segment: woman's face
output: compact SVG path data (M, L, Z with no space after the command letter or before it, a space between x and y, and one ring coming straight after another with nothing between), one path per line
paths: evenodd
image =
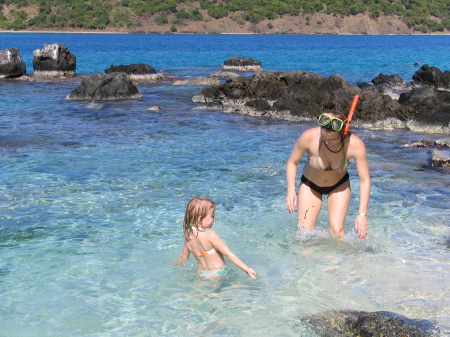
M321 136L324 141L329 142L340 141L341 136L341 132L337 131L329 130L322 127L321 128Z

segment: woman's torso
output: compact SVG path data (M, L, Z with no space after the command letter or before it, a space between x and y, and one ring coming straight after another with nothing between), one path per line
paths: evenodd
M308 161L304 167L303 174L307 179L319 186L332 186L338 182L346 173L348 168L349 162L348 154L349 140L348 136L341 144L341 148L338 146L335 153L329 150L321 137L320 128L318 128L316 132L317 135L308 147L307 156L308 154Z

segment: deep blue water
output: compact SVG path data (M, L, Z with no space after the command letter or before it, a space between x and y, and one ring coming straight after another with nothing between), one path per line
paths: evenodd
M285 162L298 135L313 124L264 119L199 108L191 99L202 87L172 86L172 82L139 85L141 100L91 103L64 99L80 81L0 81L0 171L0 336L262 336L299 336L305 328L296 324L299 317L329 309L388 310L413 318L431 320L440 327L443 337L450 334L449 186L449 172L427 168L430 149L402 149L403 144L422 139L436 140L447 135L421 134L404 130L378 131L353 128L367 145L373 184L369 214L370 235L361 241L351 231L358 204L359 187L354 164L350 168L353 196L346 225L347 234L344 243L338 244L327 234L326 209L321 213L316 233L305 237L296 237L296 216L285 211ZM339 74L349 82L369 81L380 73L397 74L409 81L418 67L407 67L417 61L449 71L450 36L311 36L56 34L0 33L0 50L17 46L32 75L32 52L47 43L63 42L77 58L77 75L101 73L112 64L146 63L177 78L208 76L220 70L221 64L232 56L252 57L262 62L264 70L303 70L324 75ZM215 229L239 257L258 272L258 281L249 280L241 271L229 264L230 275L221 282L212 283L197 278L193 259L183 268L172 266L182 247L182 222L187 201L198 194L212 198L218 205ZM146 110L159 104L161 112Z

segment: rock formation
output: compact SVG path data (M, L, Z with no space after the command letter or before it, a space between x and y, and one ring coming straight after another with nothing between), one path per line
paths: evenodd
M116 100L141 98L141 95L136 87L132 82L128 74L118 72L120 73L102 74L97 74L84 77L80 86L71 92L67 99L78 100Z
M67 48L63 43L55 43L53 44L45 44L44 48L35 50L33 53L33 59L34 77L53 77L74 76L76 69L76 58Z
M10 49L0 50L0 78L17 78L22 76L26 74L26 66L20 55L18 48L8 48Z

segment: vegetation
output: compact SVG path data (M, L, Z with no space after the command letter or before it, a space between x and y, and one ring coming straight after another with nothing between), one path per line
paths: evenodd
M365 12L373 18L390 15L396 15L411 28L419 32L425 32L450 31L450 11L449 0L287 0L123 0L0 0L0 28L14 30L42 30L71 28L94 29L98 30L117 27L137 28L141 25L142 20L152 20L159 25L169 25L172 32L177 31L177 26L181 26L192 20L199 21L229 17L241 23L246 21L256 24L265 19L271 20L285 16L301 16L307 18L306 22L310 25L309 16L315 13L323 13L338 16L347 16Z

